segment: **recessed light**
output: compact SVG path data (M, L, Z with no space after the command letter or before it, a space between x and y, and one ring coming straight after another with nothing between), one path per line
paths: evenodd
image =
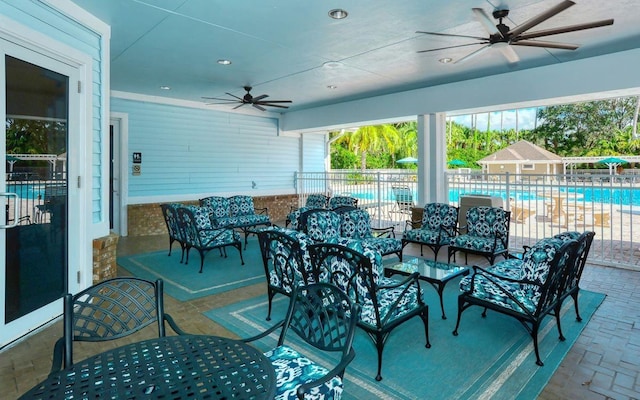
M336 61L328 61L324 63L322 65L324 68L333 69L342 67L344 65L340 62Z
M326 87L329 89L334 90L332 89L337 89L337 86L335 85L327 85Z
M445 64L449 63L453 61L453 59L449 57L447 57L439 59L439 62Z
M329 10L328 14L331 18L336 19L343 19L347 17L348 16L348 12L342 9L334 9L330 11Z
M160 86L160 89L163 90L169 90L172 89L168 86Z
M229 65L233 63L229 60L223 59L219 59L218 61L217 59L217 63L221 65Z

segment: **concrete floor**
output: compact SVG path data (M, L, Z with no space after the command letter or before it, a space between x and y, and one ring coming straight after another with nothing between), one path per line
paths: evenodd
M586 265L581 287L588 290L606 293L607 297L592 319L587 324L583 332L542 393L539 399L640 399L640 291L640 272L592 265ZM51 365L52 346L62 333L62 323L57 321L10 347L0 352L0 399L14 399L45 378ZM263 283L186 302L180 302L165 294L166 311L172 315L183 329L189 332L235 337L235 335L203 315L204 311L260 295L266 296L266 288ZM121 238L118 247L118 256L167 249L168 238L161 236ZM102 343L78 343L74 348L74 358L80 359L112 347L154 336L157 332L149 327L135 335L115 341ZM406 250L410 254L419 255L419 249L410 244ZM119 274L129 274L120 268Z

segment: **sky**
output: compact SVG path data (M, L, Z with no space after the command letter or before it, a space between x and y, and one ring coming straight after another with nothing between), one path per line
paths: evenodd
M483 113L477 114L477 128L481 131L486 131L487 125L487 120L490 115L491 129L499 131L502 117L502 125L504 130L512 129L516 129L516 112L517 110L518 130L529 130L534 129L536 117L536 108L528 108L524 109L499 111L488 113ZM471 127L471 115L460 115L451 117L455 122L468 127Z

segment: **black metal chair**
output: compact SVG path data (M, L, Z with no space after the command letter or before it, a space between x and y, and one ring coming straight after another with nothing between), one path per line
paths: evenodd
M185 240L182 234L182 231L179 226L177 212L177 208L181 207L181 204L171 203L166 203L160 205L167 228L169 236L169 251L168 256L172 255L171 254L173 242L178 242L181 248L181 257L180 262L183 262L185 250Z
M98 283L74 295L69 293L64 296L63 331L63 336L54 344L53 361L50 374L56 373L62 369L73 365L73 341L98 342L118 339L132 334L156 322L159 337L165 337L165 321L169 324L172 330L181 335L186 333L178 327L170 315L164 312L163 293L163 280L158 280L154 282L134 277L120 277Z
M359 313L359 305L355 303L341 290L333 285L325 283L318 283L294 287L285 319L257 336L245 339L248 342L263 338L281 328L277 346L264 354L270 359L278 377L287 377L279 380L275 399L291 398L294 393L301 400L305 398L324 399L339 398L342 392L345 369L355 356L352 345ZM336 361L330 369L315 362L299 350L303 346L290 347L289 342L289 332L293 332L312 348L326 353L335 354Z
M189 253L191 248L195 248L200 253L200 274L203 269L205 255L211 250L216 249L224 250L224 254L226 257L226 246L232 246L238 249L242 266L244 264L240 234L229 228L219 228L215 229L211 227L208 210L204 207L192 206L184 206L177 209L178 220L185 242L186 259L185 264L189 263Z
M408 243L415 243L420 245L421 251L421 256L423 256L423 246L426 245L434 252L434 260L437 260L438 253L441 247L449 245L455 237L457 233L458 215L458 208L454 206L444 203L429 203L425 205L422 220L418 221L407 221L407 227L403 235L402 244L403 249ZM412 229L408 229L417 225L418 222L420 226Z
M382 356L385 343L393 329L412 318L418 316L422 319L425 331L426 347L430 347L428 331L428 306L423 301L418 279L419 273L413 274L400 281L384 277L380 254L377 249L360 241L340 238L336 243L322 243L309 246L309 250L315 281L333 283L350 296L362 308L358 324L374 342L378 355L378 366L375 380L381 381Z
M460 251L465 253L465 264L467 261L467 253L482 255L489 260L490 264L493 264L497 256L501 255L506 259L508 255L510 212L499 207L479 206L468 208L466 213L467 225L458 227L461 232L466 228L467 233L459 235L453 238L448 248L448 260L450 261L452 254L455 262L455 253Z
M267 320L271 320L272 301L277 292L290 297L296 287L311 283L311 272L309 256L307 250L307 245L311 243L305 234L296 230L271 227L257 233L267 280L268 310Z
M544 365L539 355L538 332L543 319L548 315L555 316L560 340L565 341L561 328L560 313L562 302L560 292L568 269L572 268L579 242L573 240L565 241L554 238L547 238L539 241L524 254L521 267L518 271L512 270L505 274L498 266L486 268L473 266L473 275L463 278L460 283L461 293L458 299L458 316L453 335L457 337L462 313L474 304L485 308L481 316L485 317L488 309L513 317L522 324L532 337L533 341L537 365Z

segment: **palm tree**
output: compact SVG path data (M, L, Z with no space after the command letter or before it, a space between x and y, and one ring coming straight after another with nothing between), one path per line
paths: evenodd
M394 125L386 124L382 125L368 126L360 127L357 131L344 135L344 137L338 140L347 144L348 148L356 154L360 156L361 164L361 169L364 173L366 169L366 157L368 153L376 153L384 151L394 154L400 141L398 132Z

